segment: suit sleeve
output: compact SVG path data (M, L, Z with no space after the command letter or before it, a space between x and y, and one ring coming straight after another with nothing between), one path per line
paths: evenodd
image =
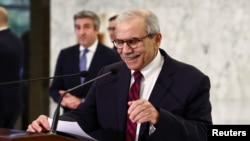
M183 116L180 116L172 113L160 107L158 107L159 113L160 113L160 117L158 123L157 123L155 132L152 135L148 136L149 140L157 140L159 141L164 140L187 141L206 141L207 139L207 125L212 124L211 115L211 106L209 100L209 96L210 82L209 77L205 76L200 79L200 81L193 88L192 92L189 97L186 103L185 107L185 112Z
M55 78L55 80L54 78L50 87L50 95L56 103L57 102L58 102L60 98L60 95L58 91L62 89L65 89L63 82L64 82L63 79L64 78ZM62 50L59 54L57 61L56 67L55 71L54 76L57 76L64 75L62 71L63 55Z

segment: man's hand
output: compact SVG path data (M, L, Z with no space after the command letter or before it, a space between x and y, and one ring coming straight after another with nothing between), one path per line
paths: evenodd
M30 124L28 125L28 129L25 131L32 132L42 132L50 130L51 127L50 126L48 121L48 117L44 115L40 115L39 117Z
M76 109L78 106L82 101L81 99L69 93L67 93L63 98L62 102L61 103L62 106L65 107L69 108L70 109ZM66 92L64 90L60 90L59 93L61 96Z
M149 122L153 125L157 124L159 117L159 113L156 109L150 102L146 100L141 99L139 100L133 101L129 101L128 103L129 107L128 111L129 117L130 118L132 122L140 123Z

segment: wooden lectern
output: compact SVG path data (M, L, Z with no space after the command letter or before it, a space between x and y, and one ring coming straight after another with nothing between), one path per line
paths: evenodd
M49 134L50 133L30 133L25 131L15 130L10 129L0 128L0 141L81 141L78 139L65 136Z

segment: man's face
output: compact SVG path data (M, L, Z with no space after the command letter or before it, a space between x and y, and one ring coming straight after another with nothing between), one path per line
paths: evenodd
M98 36L99 30L100 29L95 29L94 25L94 21L90 18L80 18L75 20L75 31L77 38L78 42L85 47L89 47L90 46L94 43Z
M132 48L128 46L127 42L124 42L123 47L124 48L118 48L117 50L123 60L127 65L129 69L134 70L140 70L150 63L156 55L160 44L161 39L161 35L162 34L158 33L152 37L148 37L146 32L146 28L143 19L137 18L138 19L126 20L123 21L118 23L116 29L116 36L117 40L121 40L126 41L137 38L138 39L139 39L143 37L146 37L144 38L138 42L135 48Z
M113 20L109 21L109 23L108 30L111 41L114 41L116 37L115 32L116 21L114 20Z

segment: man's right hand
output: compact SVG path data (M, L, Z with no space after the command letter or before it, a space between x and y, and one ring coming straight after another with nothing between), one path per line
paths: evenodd
M28 129L25 131L30 132L42 132L50 130L51 127L50 126L48 119L48 117L44 115L40 115L39 117L30 124L28 125Z

